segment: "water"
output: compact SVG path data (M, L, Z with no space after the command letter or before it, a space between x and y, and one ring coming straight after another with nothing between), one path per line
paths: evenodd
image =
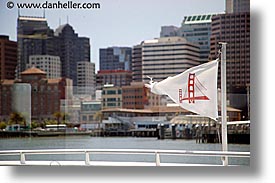
M190 150L217 151L221 151L221 144L196 144L195 140L159 140L155 138L146 138L124 137L101 137L79 136L63 136L59 137L46 137L24 138L20 138L0 139L0 150L45 149L145 149ZM218 157L206 157L184 156L167 156L161 155L161 162L190 163L201 163L221 164L221 159ZM108 160L111 161L144 161L155 162L155 156L151 155L101 155L93 154L89 156L91 160L104 161ZM27 155L26 159L29 160L79 160L84 160L84 155ZM228 146L229 151L241 151L250 152L250 145L230 144ZM229 158L229 163L233 164L249 166L249 158ZM18 160L19 157L0 156L0 160Z

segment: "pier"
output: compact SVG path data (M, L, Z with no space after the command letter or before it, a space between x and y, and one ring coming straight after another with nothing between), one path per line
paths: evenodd
M221 125L217 123L218 124L211 124L213 125L208 124L204 125L200 124L189 124L182 125L176 124L172 124L171 127L167 128L166 129L164 125L160 125L158 128L158 139L196 139L196 143L221 143L222 134L221 133ZM227 139L228 143L243 144L250 144L250 121L235 121L233 122L228 122L227 126L228 130Z
M41 131L0 131L0 138L8 138L25 137L43 137L60 136L64 136L81 135L89 135L92 133L90 132L74 132L56 131L45 132Z

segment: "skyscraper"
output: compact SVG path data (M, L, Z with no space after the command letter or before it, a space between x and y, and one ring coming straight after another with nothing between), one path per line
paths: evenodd
M182 37L165 37L152 40L145 40L142 44L142 81L147 81L149 80L148 76L152 77L155 81L159 81L167 78L167 77L176 75L190 68L199 64L199 46L188 41Z
M194 43L198 45L200 49L200 61L203 62L207 62L210 51L210 46L211 26L211 21L213 14L204 14L202 15L185 16L181 26L178 30L178 34L183 37L187 39L187 41Z
M161 28L160 37L168 37L179 36L178 33L179 27L178 27L171 25L169 26L162 26Z
M142 45L140 44L135 46L134 45L132 52L132 80L135 82L141 82L142 80Z
M77 62L77 94L82 95L89 95L94 96L95 94L95 89L96 85L95 80L95 64L90 62Z
M234 90L236 88L245 87L250 84L250 13L238 13L236 14L224 14L218 15L213 17L212 28L211 42L211 46L210 59L214 59L218 56L218 51L220 47L218 43L221 42L227 42L227 47L226 51L227 51L226 57L227 63L227 85L229 92ZM219 84L220 87L220 81Z
M17 31L18 53L18 60L16 72L16 77L18 78L20 77L20 73L24 71L27 67L30 55L43 55L47 54L50 55L54 55L54 44L53 40L54 40L53 30L50 29L47 23L46 18L42 17L19 16L17 20Z
M233 11L226 11L231 13L215 15L212 19L212 29L211 42L210 59L215 59L218 55L218 51L220 48L219 42L226 42L226 62L227 86L228 98L231 106L238 108L242 110L242 115L245 119L249 119L249 95L248 95L250 88L250 22L249 1L234 1L227 1L227 10L229 7L228 3L231 2L231 7L233 7ZM218 87L220 87L220 73L219 75Z
M249 12L250 10L250 0L226 0L226 13L232 13Z
M14 79L15 77L15 73L17 62L17 42L9 40L9 38L8 36L0 35L0 80L5 79Z
M132 48L128 47L109 47L107 48L101 48L100 51L100 70L126 70L130 71L132 70L131 66L132 54Z
M18 79L20 75L18 73L20 73L26 69L29 62L29 57L33 55L38 55L59 56L61 63L61 76L64 77L69 78L73 80L73 85L77 86L77 62L90 62L90 42L89 38L84 37L80 37L75 32L72 26L68 24L61 25L54 31L48 27L47 21L45 17L35 17L19 16L18 19L17 31L18 47L18 57L17 74Z
M60 26L55 30L54 34L55 38L56 54L60 56L60 58L62 66L62 76L65 77L69 78L73 80L73 85L77 86L77 62L81 62L85 61L86 62L90 62L90 49L89 38L81 37L79 37L77 33L76 34L72 26L68 24L65 24Z
M107 84L111 84L117 87L120 87L128 85L132 82L132 73L131 71L121 70L101 70L97 72L96 79L97 89L100 90L101 90L103 86Z

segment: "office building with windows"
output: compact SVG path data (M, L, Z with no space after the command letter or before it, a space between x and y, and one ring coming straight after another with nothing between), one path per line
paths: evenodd
M109 47L107 48L101 48L99 52L100 60L100 70L126 70L130 71L132 70L131 66L132 48L128 47Z
M0 80L5 79L14 79L15 77L15 73L17 62L17 42L9 40L9 36L1 35L0 36Z
M239 13L235 14L223 14L217 15L213 17L212 28L211 42L211 46L210 59L216 59L220 48L219 42L226 42L227 44L226 54L227 68L227 86L229 90L233 92L234 88L245 87L250 84L250 13ZM220 77L218 86L220 86Z
M198 45L200 50L200 62L203 63L208 62L208 58L210 51L210 45L211 29L211 25L213 14L205 14L203 15L199 15L185 16L181 26L178 30L178 35L185 38L188 41Z
M133 82L128 86L123 86L122 89L122 96L123 102L122 107L128 109L146 109L144 108L150 109L153 107L165 106L166 105L166 101L165 97L151 93L149 89L145 87L145 83L143 82Z
M81 62L83 61L90 62L90 42L89 38L84 37L80 37L74 30L72 26L68 24L60 25L55 31L50 28L45 17L39 17L19 16L17 23L18 54L17 77L18 78L20 77L20 73L26 69L29 62L29 57L32 55L44 55L59 56L61 63L61 76L72 79L74 84L77 85L77 62Z
M96 81L97 89L100 90L101 90L103 86L107 84L111 84L115 86L120 87L128 85L132 82L132 73L131 71L123 70L99 70L96 76Z
M77 33L76 34L72 26L68 24L65 24L60 26L54 31L56 46L56 52L60 57L62 68L62 77L64 77L69 78L73 80L73 85L77 87L77 77L78 73L77 72L77 68L78 62L90 62L90 49L89 38L81 37L79 37Z
M121 87L116 87L112 85L105 85L102 90L102 109L113 108L122 108L122 91Z
M229 100L231 106L242 110L242 119L249 119L250 97L250 22L249 1L237 1L233 0L233 1L227 1L226 8L227 10L233 7L233 11L228 10L226 14L221 14L213 16L212 21L212 28L210 53L209 58L213 59L217 58L220 47L219 42L226 42L226 71L228 100ZM218 87L222 86L221 85L220 80L220 70L219 68L218 83ZM231 2L231 4L227 3Z
M95 114L101 110L101 101L82 101L81 104L80 117L80 121L78 122L86 124L89 123L95 123L97 122L95 118Z
M140 43L139 45L135 45L132 50L132 78L133 82L141 82L142 80L142 46Z
M250 10L250 0L226 0L226 13L234 13L249 12Z
M48 79L59 78L61 77L61 62L59 57L58 56L44 55L31 55L29 58L29 63L27 64L27 68L35 67L45 72L46 72L47 76Z
M152 40L146 40L142 42L142 80L147 83L149 80L148 76L153 78L155 82L165 79L170 76L173 76L179 74L188 69L199 64L199 58L200 54L199 46L188 41L182 37L165 37Z
M53 30L48 27L47 21L45 17L37 17L23 16L19 16L17 20L17 32L18 54L18 60L16 72L16 77L18 78L20 77L20 73L27 69L27 65L29 61L29 56L32 55L55 55L55 50L54 45L55 47L54 38L54 34Z
M77 62L77 91L76 91L78 95L89 95L94 96L95 94L96 87L95 78L95 64L90 62Z
M178 33L179 27L178 27L171 25L169 26L162 26L161 28L160 37L170 37L179 36Z

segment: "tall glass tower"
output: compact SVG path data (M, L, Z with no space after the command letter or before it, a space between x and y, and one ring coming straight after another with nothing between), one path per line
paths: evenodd
M130 47L109 47L107 48L101 48L100 51L100 70L126 70L130 71L132 70L131 66L132 54L132 48Z

